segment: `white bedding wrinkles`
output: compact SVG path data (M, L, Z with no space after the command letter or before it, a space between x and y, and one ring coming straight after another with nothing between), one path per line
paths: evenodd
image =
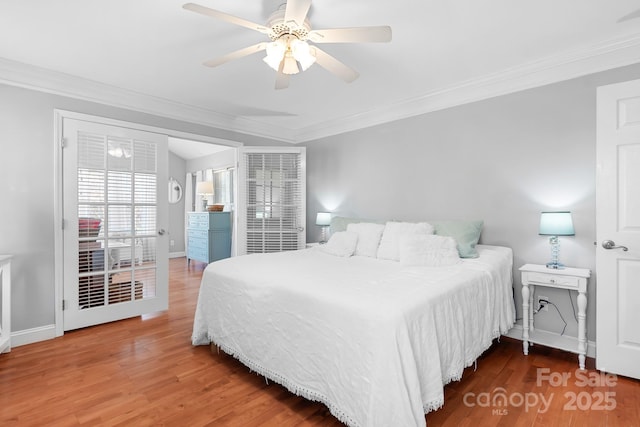
M491 345L492 339L509 330L516 321L512 295L512 253L510 248L478 245L479 259L463 259L460 264L446 267L403 267L397 262L357 256L346 258L332 256L316 248L284 253L257 254L227 259L210 264L204 272L195 315L192 341L193 345L215 344L260 374L283 385L293 393L324 403L337 418L351 426L425 426L424 413L437 409L444 404L443 385L461 378L463 370Z

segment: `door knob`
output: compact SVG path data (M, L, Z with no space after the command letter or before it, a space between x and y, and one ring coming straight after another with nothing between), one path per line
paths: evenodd
M602 247L609 250L612 249L621 249L624 251L628 251L628 248L624 246L616 246L614 241L610 240L606 240L602 242Z
M158 230L158 235L163 235L167 232L163 229L159 229L161 230Z

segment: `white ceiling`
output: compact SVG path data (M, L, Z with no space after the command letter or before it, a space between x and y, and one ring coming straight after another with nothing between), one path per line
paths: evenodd
M310 14L311 27L317 29L390 24L394 38L389 44L325 44L321 48L359 72L361 77L349 85L316 65L292 78L288 90L274 91L275 72L264 63L260 53L212 69L201 65L204 61L265 40L263 34L181 9L186 0L0 0L0 82L47 91L289 142L300 142L569 78L640 61L640 18L618 20L639 10L638 0L544 0L532 1L496 0L393 0L314 0ZM194 2L262 24L283 0L194 0Z

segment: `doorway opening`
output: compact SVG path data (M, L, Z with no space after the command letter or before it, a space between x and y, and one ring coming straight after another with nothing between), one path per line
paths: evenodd
M170 258L186 256L188 238L186 232L189 212L205 212L209 206L216 205L226 212L231 212L232 218L235 211L236 181L235 176L237 153L237 148L232 146L198 141L191 139L169 137L169 169L170 183L176 182L182 196L175 203L170 201L169 212L170 242L169 254ZM232 241L236 240L232 229Z

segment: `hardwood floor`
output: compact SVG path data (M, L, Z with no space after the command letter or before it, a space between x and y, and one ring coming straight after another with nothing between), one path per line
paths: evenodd
M187 269L185 258L170 260L170 307L168 311L70 332L57 339L15 348L8 354L0 355L0 426L67 426L90 425L119 426L342 426L324 406L301 398L251 372L231 356L211 352L208 346L192 347L190 341L193 316L204 263L193 262ZM468 367L461 381L449 384L445 389L445 407L426 416L428 426L640 426L640 381L624 378L602 378L593 369L593 359L587 359L589 380L576 375L577 362L574 355L537 346L532 349L528 357L521 355L521 342L504 338L481 357L476 373ZM506 405L500 406L500 386L507 400ZM570 375L564 383L556 381L561 374ZM537 370L549 368L544 378ZM541 395L550 405L542 404ZM613 411L604 409L615 404Z

